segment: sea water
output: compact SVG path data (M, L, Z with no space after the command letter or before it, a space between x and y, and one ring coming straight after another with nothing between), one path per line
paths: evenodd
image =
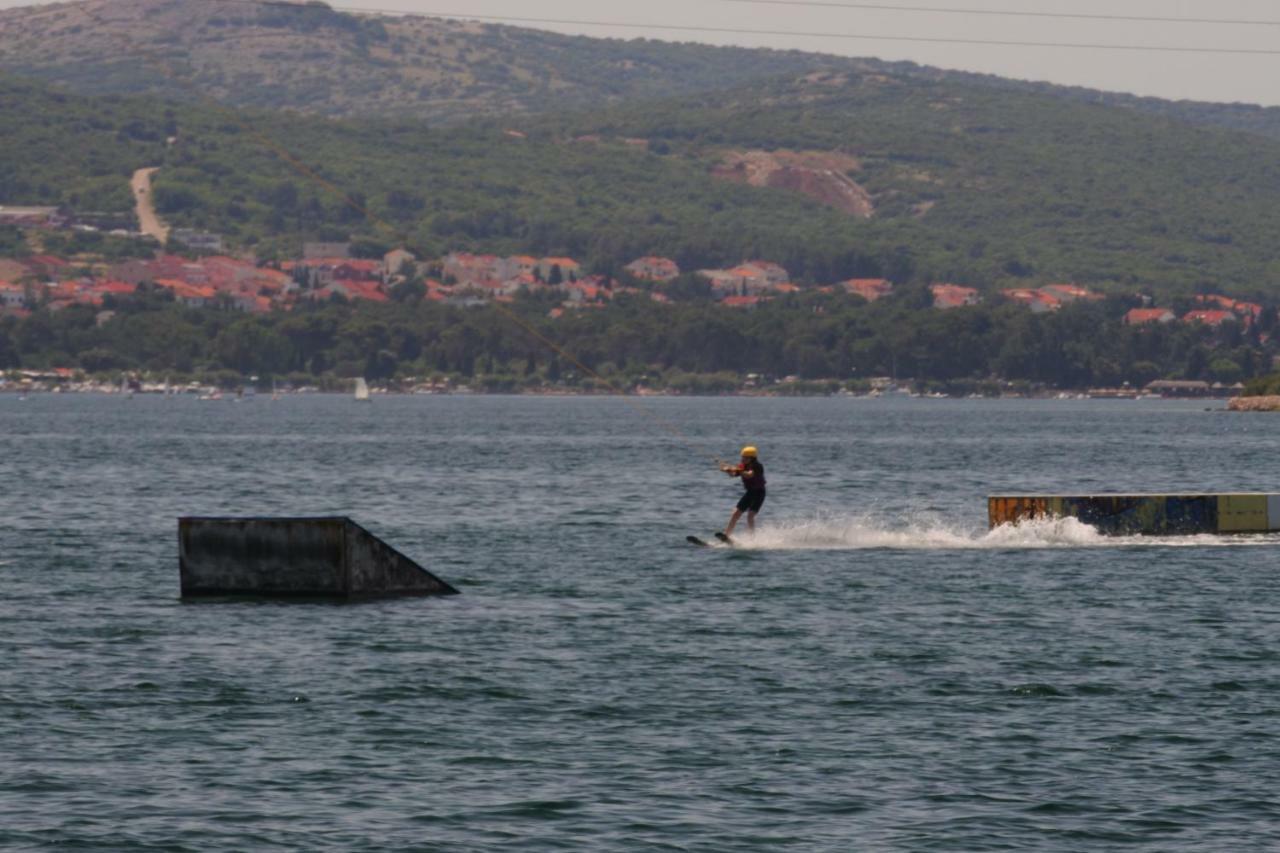
M333 395L249 401L8 394L0 408L0 848L100 850L933 850L1264 849L1280 845L1280 539L1271 536L1108 539L1071 520L986 530L987 494L1119 491L1280 491L1280 418L1222 413L1219 402L376 397L371 406ZM182 515L349 515L462 590L462 596L363 603L181 602L178 591L176 518ZM770 482L759 533L734 549L689 546L724 525L741 488L714 468L748 442L759 446Z

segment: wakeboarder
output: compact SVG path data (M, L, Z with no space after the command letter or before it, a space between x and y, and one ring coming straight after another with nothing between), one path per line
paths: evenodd
M721 464L720 469L729 476L741 478L745 491L737 504L723 533L717 537L727 541L731 537L736 526L745 511L747 518L747 525L750 532L754 533L756 517L766 499L766 484L764 468L759 459L758 449L754 446L745 446L741 452L741 461L738 465Z

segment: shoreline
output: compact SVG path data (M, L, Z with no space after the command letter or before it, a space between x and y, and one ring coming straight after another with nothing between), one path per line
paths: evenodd
M866 400L1041 400L1065 402L1093 401L1136 402L1147 401L1226 402L1230 411L1280 411L1280 397L1256 398L1222 395L1190 397L1184 396L1090 394L1086 392L1064 392L950 395L945 393L917 394L896 393L892 394L841 392L819 393L756 390L719 393L695 393L661 390L647 390L626 392L560 389L511 391L492 391L464 388L445 390L392 390L370 389L371 397L460 396L566 398L570 397L687 398L835 398ZM209 386L166 390L151 388L123 390L113 386L75 387L0 386L0 397L87 395L107 397L191 397L201 401L271 399L300 396L353 397L352 391L314 388L267 391L257 390L246 393ZM1266 401L1255 404L1246 401Z

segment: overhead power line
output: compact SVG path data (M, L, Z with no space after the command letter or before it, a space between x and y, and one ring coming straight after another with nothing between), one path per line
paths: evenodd
M1280 26L1280 20L1266 20L1199 18L1058 12L999 10L985 9L933 7L929 6L906 6L871 3L841 2L837 0L718 0L718 2L787 7L808 7L954 15L1084 20L1096 21L1193 24L1206 25L1259 26Z
M1083 42L1068 42L915 36L749 28L725 26L714 26L502 15L488 15L466 12L360 7L329 3L332 10L358 14L378 14L420 18L434 18L528 25L577 26L631 30L830 39L852 41L1037 48L1131 52L1231 55L1280 56L1280 49L1230 48ZM1069 13L1007 12L973 9L944 9L940 7L901 7L884 4L860 4L821 0L718 0L718 2L767 4L785 6L826 6L920 12L1069 18L1129 21L1280 26L1280 21L1172 18L1090 15ZM303 3L286 0L206 0L211 3L256 6L306 8Z
M599 20L489 15L448 11L379 9L332 5L333 9L355 13L368 12L415 17L428 17L500 23L603 27L617 29L719 34L814 38L860 41L1072 49L1144 52L1275 56L1280 55L1280 49L1223 48L1191 46L1172 46L1078 42L1044 42L1040 41L934 37L746 28L736 27L627 22ZM276 2L265 5L287 6L297 4Z

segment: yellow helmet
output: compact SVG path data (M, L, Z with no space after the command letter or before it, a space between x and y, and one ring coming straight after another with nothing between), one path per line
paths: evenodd
M758 449L754 446L745 446L741 452L741 456L748 458L758 458Z

